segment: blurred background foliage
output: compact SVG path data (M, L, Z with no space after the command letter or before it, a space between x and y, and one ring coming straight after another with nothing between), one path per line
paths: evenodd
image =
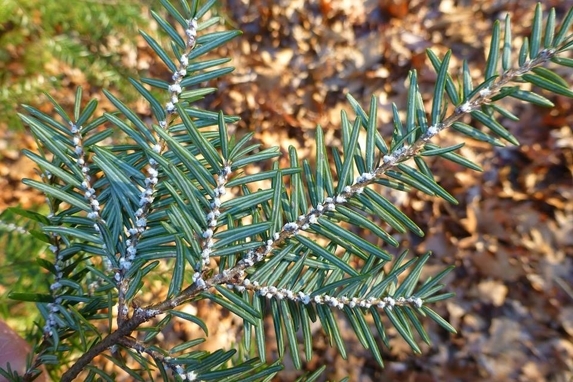
M45 249L45 243L30 237L26 232L35 228L35 224L29 220L15 215L12 211L7 210L0 213L0 219L4 222L0 224L0 268L3 272L0 272L0 318L5 320L17 318L18 329L22 330L31 329L38 314L33 304L25 304L6 298L9 290L45 290L47 281L44 272L39 272L39 266L36 260Z
M149 23L146 9L151 4L152 0L95 0L73 1L41 0L0 0L0 111L2 122L12 128L18 128L22 126L15 112L22 103L35 104L42 92L53 94L66 87L89 83L93 88L92 92L102 88L114 88L123 94L128 102L137 96L124 78L135 73L135 66L127 61L136 59L138 28L146 29Z

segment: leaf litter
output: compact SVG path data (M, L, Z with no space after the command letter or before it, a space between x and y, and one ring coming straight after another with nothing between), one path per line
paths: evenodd
M480 174L439 159L431 164L438 179L461 203L455 206L415 193L387 195L428 233L422 241L406 235L399 236L404 248L413 247L415 253L434 252L425 274L451 263L457 267L447 280L447 289L457 296L434 307L457 327L458 335L448 335L428 319L427 325L433 344L423 347L423 356L414 356L392 327L388 331L392 348L383 350L386 367L382 370L344 324L342 334L351 358L343 361L317 328L314 335L314 358L303 365L309 370L328 364L323 380L338 380L349 374L351 381L508 381L564 381L573 379L573 134L573 101L559 96L549 96L556 106L553 110L512 102L504 104L521 118L519 122L502 121L522 143L520 147L492 148L479 142L467 141L462 153L485 168ZM386 1L317 0L313 1L227 0L220 11L245 34L220 50L222 55L232 56L235 73L213 84L221 90L204 100L204 107L238 115L243 119L230 129L239 136L253 130L256 140L267 146L279 144L284 154L291 144L299 150L299 157L311 157L314 150L312 143L316 125L322 125L329 146L340 145L340 109L352 114L344 96L349 92L366 106L372 93L378 95L380 132L387 137L391 132L391 102L403 111L406 101L406 78L410 69L417 69L424 100L429 106L435 77L424 52L429 47L440 56L452 48L451 70L461 67L461 59L468 59L473 78L482 78L492 22L511 12L516 43L528 30L535 1L451 1L432 2L396 0ZM26 134L2 129L0 135L1 209L16 204L28 207L42 203L43 198L24 188L19 181L22 174L34 177L33 167L17 151L35 144ZM240 322L207 301L197 306L196 313L207 321L210 333L205 349L225 347L240 335ZM59 101L71 100L78 84L94 96L99 90L91 88L85 76L64 65L59 67L69 84L54 95ZM164 76L167 72L154 66L151 52L138 42L136 55L127 51L125 63ZM163 336L171 343L203 335L199 328L173 323ZM275 380L289 381L300 375L286 359L286 370ZM441 133L438 144L450 145L464 140L454 133ZM277 356L271 322L267 320L269 337L268 356ZM558 18L573 3L553 0L544 5L557 7ZM133 105L145 117L146 107L142 103ZM561 73L573 84L572 72Z

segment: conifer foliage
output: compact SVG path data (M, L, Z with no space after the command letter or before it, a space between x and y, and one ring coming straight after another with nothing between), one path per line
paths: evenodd
M565 57L573 46L570 31L573 9L558 23L554 9L544 13L538 4L530 33L521 46L513 46L510 17L494 24L483 80L471 79L467 63L459 76L449 71L450 51L442 57L426 52L437 76L430 108L423 104L415 70L409 74L408 99L404 121L394 105L393 136L383 137L378 130L376 97L366 106L347 96L355 115L342 114L342 147L327 149L321 127L316 130L315 168L291 147L288 167L278 167L279 150L254 144L249 134L239 139L229 134L227 126L238 118L195 106L197 101L218 89L202 87L205 82L233 72L228 58L205 58L207 54L241 34L237 31L210 31L219 20L208 11L217 1L160 1L169 18L152 11L152 16L171 42L167 47L145 32L141 35L172 73L171 79L146 78L130 79L132 86L148 101L154 123L146 123L115 94L104 92L118 111L97 116L97 101L81 104L82 91L78 88L74 111L70 115L53 100L54 117L27 105L21 118L37 139L38 151L24 153L35 162L42 179L23 182L47 195L48 215L18 210L41 227L32 233L35 239L45 242L52 254L51 261L38 259L38 264L50 273L50 290L34 292L14 291L11 298L36 302L42 314L41 337L24 378L30 380L39 373L39 365L64 365L60 380L114 380L91 362L101 354L136 380L258 381L268 379L281 370L280 360L266 359L264 315L272 317L279 356L288 351L296 368L312 358L311 322L319 322L331 344L347 355L338 325L345 319L361 343L382 366L383 362L377 339L387 346L386 326L391 325L417 354L420 342L431 342L423 323L431 319L453 334L456 330L431 308L436 302L452 297L441 282L452 266L426 279L419 278L431 253L412 258L405 249L397 258L355 233L366 230L392 247L399 244L388 230L425 235L416 223L370 186L376 184L405 191L414 189L456 204L456 200L436 182L425 159L434 155L478 171L480 166L455 152L463 145L440 147L431 140L445 129L495 145L519 142L497 119L516 117L498 102L509 96L536 105L553 106L543 95L519 88L524 81L558 95L573 96L566 81L550 69L556 66L573 67L573 59ZM239 316L244 324L242 343L235 349L223 349L210 353L193 349L205 339L197 338L165 349L155 338L173 320L184 320L208 332L208 326L199 318L179 308L206 298ZM166 283L166 297L142 303L139 298L155 277ZM249 175L248 166L267 161L269 170ZM484 125L486 132L468 124L469 118ZM322 369L306 374L305 380L315 380ZM374 225L372 217L382 218L385 226ZM17 380L15 372L4 370L2 374ZM272 186L259 190L261 180ZM252 348L257 356L246 356Z

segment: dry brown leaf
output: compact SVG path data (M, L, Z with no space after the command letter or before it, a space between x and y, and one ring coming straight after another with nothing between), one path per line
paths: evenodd
M498 307L503 305L508 292L508 289L506 285L498 281L492 280L485 280L487 281L480 282L477 287L477 291L479 295L479 299L487 304L491 304Z

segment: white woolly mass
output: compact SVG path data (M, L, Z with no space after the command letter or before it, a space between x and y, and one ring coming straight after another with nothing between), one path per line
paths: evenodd
M168 90L171 92L177 93L178 94L182 92L182 89L180 85L178 84L171 84L173 85L169 85Z
M428 133L430 136L434 136L434 135L438 134L439 130L438 126L437 125L433 125L428 128Z
M479 93L480 96L485 98L491 94L491 89L488 87L485 88L480 90Z
M293 222L288 222L290 223L286 223L283 227L284 230L288 232L296 232L299 228L298 224Z
M197 288L200 289L206 289L206 285L205 281L201 278L197 280L196 279ZM208 262L205 263L208 264Z
M472 111L472 107L470 103L471 102L465 102L465 103L457 107L459 108L457 108L460 112L464 113L468 113Z
M336 199L336 203L341 204L346 202L347 200L344 196L340 195L337 195L335 201Z
M179 59L181 66L186 67L189 65L189 61L187 55L183 54Z
M370 297L366 299L355 297L349 298L346 296L337 297L328 295L316 295L312 297L308 294L301 291L295 292L285 288L280 289L274 286L260 286L258 282L252 282L245 277L241 285L232 284L233 288L241 292L246 290L250 290L269 299L274 298L281 300L286 298L292 301L308 304L312 303L316 304L327 305L335 308L342 309L346 306L350 308L354 308L358 307L368 309L373 306L382 309L387 309L391 310L396 306L405 306L409 305L418 308L422 307L423 303L423 299L413 296L407 298L403 297L395 298L388 296L382 298Z
M392 164L393 163L397 160L396 159L394 156L390 155L384 155L383 157L383 161L385 164L388 163Z

